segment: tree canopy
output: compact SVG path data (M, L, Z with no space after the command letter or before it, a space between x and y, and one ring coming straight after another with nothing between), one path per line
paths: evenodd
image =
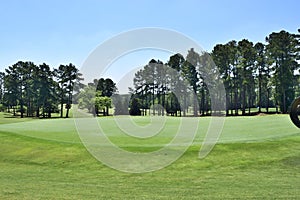
M206 84L211 84L207 80L222 79L226 92L226 115L238 115L240 110L242 115L251 114L251 108L258 108L258 112L262 112L262 108L265 108L265 112L269 112L269 107L275 107L277 112L287 113L290 106L296 95L300 95L299 84L299 63L300 51L299 34L292 34L285 31L281 31L277 33L272 33L266 37L266 45L260 42L254 43L246 39L239 41L230 41L225 44L216 44L211 53L203 52L197 52L192 48L187 52L187 56L185 57L178 53L171 56L165 64L158 60L152 60L135 74L134 80L133 98L137 98L140 103L140 109L144 110L150 109L151 105L159 104L169 113L183 112L185 116L189 108L193 108L193 116L211 114L211 99L213 95L216 95L217 91L211 88L218 88L218 85L211 86ZM169 69L176 71L181 78L187 81L189 86L179 92L182 95L175 95L171 92L172 86L177 81L170 81L171 74ZM154 107L152 114L165 114L158 107L156 113ZM219 72L217 77L215 72L217 69Z
M38 65L29 61L20 61L6 68L4 72L0 72L0 111L6 110L22 117L35 117L40 118L50 117L54 113L59 113L59 117L69 117L69 111L74 103L96 115L110 115L109 110L113 106L116 114L124 114L145 115L149 114L158 115L163 115L167 114L185 116L189 114L195 116L212 115L212 99L219 99L221 105L226 103L226 108L222 110L222 106L218 106L219 112L223 112L227 115L251 114L251 108L257 108L258 112L269 112L271 107L276 108L276 112L287 113L292 102L296 96L300 96L300 33L290 33L283 30L279 32L273 32L266 37L265 43L261 42L254 43L245 38L239 41L232 40L224 44L216 44L211 52L197 52L192 48L188 50L186 57L178 53L173 55L164 63L159 60L151 59L143 68L136 72L133 81L133 87L129 96L119 95L115 83L109 78L102 78L96 79L86 85L82 83L83 78L76 66L71 63L66 65L61 65L57 68L53 68L45 63ZM215 80L222 80L226 93L223 98L218 92L222 85Z

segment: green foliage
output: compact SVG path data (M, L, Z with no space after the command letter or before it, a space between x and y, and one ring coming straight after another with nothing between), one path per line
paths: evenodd
M6 108L3 104L0 104L0 112L4 112Z
M144 116L153 105L153 114L164 115L165 109L170 110L167 104L167 97L171 92L175 92L181 107L179 112L183 112L184 117L191 107L194 116L200 115L210 115L212 111L212 99L218 99L219 103L218 108L221 112L222 105L226 103L226 115L239 115L239 110L242 110L242 115L251 114L251 108L258 107L258 112L262 112L263 107L268 112L270 107L278 107L277 112L287 113L289 107L295 96L299 95L299 83L300 35L285 31L271 33L266 39L267 44L259 43L254 44L245 38L239 41L233 40L225 44L217 44L211 53L205 52L196 52L192 47L187 53L186 57L178 53L171 56L165 64L159 60L151 59L148 64L136 73L133 81L135 87L130 89L134 96L140 99L140 107ZM79 95L84 86L81 82L83 79L77 68L73 64L61 65L56 69L52 70L47 64L36 65L32 62L20 61L4 70L6 73L0 72L0 103L16 115L31 117L48 117L60 107L60 117L63 117L64 108L66 108L66 118L73 103L85 104L80 99ZM109 78L94 79L89 85L94 87L101 92L101 97L110 97L117 92L116 84ZM97 103L95 113L102 109L104 115L109 115L110 100L106 98L92 99ZM117 108L115 108L116 113L127 113L125 106L120 103L116 102ZM218 93L223 86L217 82L222 79L226 92L226 98ZM88 105L84 106L92 112ZM154 106L158 103L162 106Z
M84 87L82 91L80 92L78 96L79 98L78 103L79 101L78 107L81 109L88 109L89 112L95 114L93 115L98 115L100 112L101 109L103 111L103 115L107 116L109 115L108 110L110 107L111 109L112 101L110 97L108 97L102 96L102 95L101 91L97 91L95 87L91 85L87 85L89 86Z
M297 48L299 45L299 41L296 36L285 31L282 31L278 33L272 33L265 39L268 43L267 48L267 52L269 56L271 64L273 64L274 68L274 74L273 78L275 89L275 100L279 103L281 111L285 114L288 110L288 106L291 104L295 97L294 85L297 83L294 75L294 71L299 69L299 64L297 61L299 54L299 49Z
M60 102L61 114L61 118L63 115L63 105L66 104L67 111L66 116L67 118L72 102L72 93L75 80L78 80L77 75L78 69L72 64L66 65L62 65L57 69L51 70L50 66L44 63L40 65L36 65L32 62L24 62L20 61L15 64L7 68L3 77L0 77L0 100L10 110L12 108L15 116L19 112L22 119L24 116L31 117L51 117L51 114L57 111L58 105Z
M79 101L78 107L81 109L89 109L87 110L91 113L95 113L95 102L96 88L88 85L89 86L84 87L84 88L80 93L78 97L79 97L78 103ZM98 92L98 96L100 96L100 92Z
M266 108L268 113L269 107L279 105L281 113L286 113L289 106L297 93L296 89L298 85L297 75L293 74L299 69L298 59L299 61L299 35L289 33L285 31L270 34L266 39L267 46L259 42L253 46L253 43L245 39L238 42L234 41L229 42L225 45L219 44L215 46L212 52L212 56L215 62L218 67L226 90L227 108L226 112L228 116L230 110L233 115L233 109L238 116L238 110L242 108L242 114L245 115L247 107L249 115L252 107L258 107L260 113L262 108Z
M176 117L177 116L177 112L181 110L179 101L178 100L178 99L174 93L169 93L167 98L166 109L167 113L170 113L173 117L175 113Z
M140 116L141 114L139 99L137 98L133 98L131 102L130 111L129 110L130 115L136 116Z
M83 79L81 78L80 77L81 73L78 73L79 70L71 63L68 65L60 65L54 72L57 78L58 78L59 90L58 88L59 93L60 103L61 106L60 117L63 117L63 104L65 103L67 104L66 113L65 117L68 118L69 116L70 105L72 104L72 95L75 83L77 87L81 87L80 86L77 82ZM78 90L80 88L75 88Z
M129 113L129 97L126 95L121 95L115 94L117 95L113 95L112 100L114 107L115 111L114 109L114 115L128 115Z
M98 96L96 93L95 102L95 106L97 113L96 111L97 115L99 110L103 110L103 112L104 116L108 116L109 114L108 112L112 105L112 101L110 97L102 96Z
M8 108L13 108L14 112L16 106L20 106L19 110L22 118L26 110L26 116L34 116L34 112L36 117L40 117L40 111L42 111L42 116L51 117L51 113L55 106L53 105L57 102L56 89L56 84L54 80L54 75L49 66L44 64L37 66L31 62L21 62L21 61L6 69L4 80L4 85L5 89L4 98L4 102Z
M97 91L101 91L102 95L102 96L107 97L111 97L117 90L116 85L110 78L104 79L105 78L100 78L98 81L96 89Z
M4 100L4 81L5 73L4 72L0 72L0 104L2 104Z

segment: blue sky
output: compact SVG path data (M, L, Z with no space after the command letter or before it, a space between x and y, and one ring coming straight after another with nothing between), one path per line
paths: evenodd
M90 0L74 1L62 0L11 0L0 2L0 71L19 60L29 60L38 64L45 62L53 67L71 62L80 67L89 54L102 42L119 33L128 30L144 27L160 27L178 31L190 37L206 50L211 51L214 45L218 43L225 43L233 39L238 40L246 38L254 42L260 41L264 42L265 37L272 32L284 29L295 33L300 26L300 17L299 13L300 1L296 0L288 0L282 1L276 0L264 1L260 0L244 1L233 0L221 1L183 0L179 1L155 0L102 1Z

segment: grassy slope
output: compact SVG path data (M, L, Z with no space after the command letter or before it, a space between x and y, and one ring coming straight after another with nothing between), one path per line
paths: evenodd
M200 132L195 143L178 161L166 168L155 172L143 174L129 174L116 171L101 164L90 155L80 143L71 119L37 120L26 122L14 121L20 119L10 119L14 124L0 124L0 199L177 199L217 199L232 198L239 199L243 198L268 199L280 198L285 199L295 199L300 196L300 137L299 130L293 127L287 116L277 115L276 116L227 118L220 142L204 161L197 158L201 140L203 134L208 126L209 117L200 121ZM118 129L113 127L109 118L99 120L106 120L107 129L111 131L112 139L121 144L136 144L136 141L130 139L125 136L118 135ZM168 123L175 126L179 122L172 118ZM160 139L154 139L148 143L160 142ZM137 118L138 123L143 123L143 119Z

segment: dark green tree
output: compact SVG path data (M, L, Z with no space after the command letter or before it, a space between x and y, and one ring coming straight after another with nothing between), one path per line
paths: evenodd
M258 102L257 104L259 109L258 111L260 114L262 107L266 107L267 113L269 110L270 92L271 88L270 85L271 71L270 67L268 63L268 59L266 53L266 49L265 45L260 42L256 43L254 47L256 51L255 65L257 82L258 82Z
M71 63L68 65L60 65L58 69L55 70L55 74L57 78L59 85L60 108L60 116L63 117L63 105L66 104L66 116L64 117L68 118L69 116L69 111L71 107L73 90L75 83L76 79L78 79L78 74L79 70Z
M96 83L96 89L97 91L101 91L102 97L106 97L111 98L112 95L116 92L117 92L117 88L115 83L109 78L103 79L105 78L100 78L98 81L94 80L94 83ZM104 112L106 114L104 115L109 115L109 109L111 105L112 104L107 103L106 105L107 105ZM107 98L105 101L109 102L108 101Z
M16 114L15 110L15 106L19 105L19 110L21 114L21 119L22 117L23 119L25 110L24 105L24 101L25 97L24 96L26 76L27 75L26 70L26 63L21 61L20 61L6 69L6 73L5 86L7 90L7 98L9 106L13 106L14 114L15 115Z
M96 88L90 85L87 85L81 90L78 96L78 108L81 109L86 109L95 116L96 114L95 98L101 96L101 92L96 92Z
M55 90L57 88L53 78L54 75L50 68L48 64L43 63L43 64L39 66L39 73L37 79L38 77L39 83L39 87L37 95L38 101L40 103L36 106L42 108L42 117L45 118L46 116L50 118L52 113L55 109L57 101L57 96Z
M192 47L188 52L187 57L186 55L186 60L183 65L182 69L182 73L184 77L189 83L192 89L193 95L192 93L193 105L193 112L194 116L198 116L198 101L197 97L198 85L199 80L198 73L196 69L196 68L199 64L199 55L197 52L196 53Z
M4 81L5 73L4 72L0 72L0 102L1 106L3 103L4 89Z
M185 62L186 62L184 57L181 54L177 53L177 54L170 56L170 58L168 62L167 63L168 66L175 70L176 71L170 71L169 73L171 85L171 89L172 91L176 91L178 97L180 94L179 101L181 101L181 107L180 112L183 111L183 116L186 116L186 114L188 107L188 95L189 97L187 85L188 86L190 84L184 84L184 82L181 78L182 75L184 78L184 73L183 71Z
M140 116L141 114L140 106L139 101L139 99L137 98L133 98L131 102L130 109L129 114L130 112L130 115L136 116Z
M253 46L253 43L245 39L244 39L238 42L239 59L238 62L238 68L240 76L241 76L240 83L242 87L241 88L242 115L246 115L246 106L248 106L249 110L249 114L250 112L250 108L254 106L253 105L255 97L255 91L254 72L255 50Z
M129 102L130 96L126 95L122 95L116 94L112 96L112 100L114 107L114 115L128 115L129 113Z
M223 80L224 85L226 92L226 100L227 104L226 109L226 115L229 115L229 110L232 106L232 95L233 83L232 76L233 70L233 66L231 62L232 60L230 53L231 49L230 50L230 46L228 43L224 45L220 44L216 45L213 50L211 56L218 68L220 73L220 75Z
M275 98L279 105L282 113L287 113L288 107L292 102L295 96L294 86L296 82L294 74L295 70L299 69L299 65L296 60L299 53L297 48L299 44L299 39L298 41L294 34L291 34L285 31L281 31L277 33L273 32L266 38L267 44L267 50L268 56L271 60L274 68L274 75L273 79L275 88Z
M172 91L171 93L169 93L167 98L166 109L167 113L171 114L173 116L177 116L178 111L180 111L181 110L180 105L180 104L177 97L176 96Z

